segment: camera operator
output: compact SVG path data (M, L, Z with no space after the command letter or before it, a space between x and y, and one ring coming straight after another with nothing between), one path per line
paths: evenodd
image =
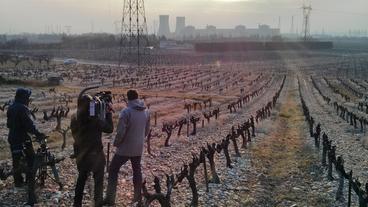
M17 89L14 102L12 103L7 112L7 126L9 129L8 141L10 145L12 155L13 163L13 175L14 179L15 187L22 187L25 183L22 175L23 171L21 164L21 160L23 156L27 164L26 175L26 179L28 186L28 200L27 204L32 206L37 202L35 192L35 171L34 167L35 155L31 138L29 134L35 135L38 140L45 138L45 135L39 132L35 126L30 116L30 112L28 108L30 101L30 97L32 93L29 89L20 88Z
M103 192L103 183L105 162L105 156L103 151L102 136L102 132L107 133L113 133L112 108L111 104L107 104L106 117L104 120L97 116L91 116L90 111L90 105L93 101L93 97L86 94L82 96L82 92L78 100L77 114L72 116L71 125L71 129L74 140L74 155L76 158L77 167L79 172L75 190L74 206L82 206L84 186L89 175L92 171L95 184L94 191L94 198L95 206L102 206Z

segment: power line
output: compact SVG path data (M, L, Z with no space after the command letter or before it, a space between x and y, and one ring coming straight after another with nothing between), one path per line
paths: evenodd
M351 12L341 11L326 10L320 9L312 9L315 11L323 13L328 13L343 14L347 15L362 16L368 16L368 14L360 13Z

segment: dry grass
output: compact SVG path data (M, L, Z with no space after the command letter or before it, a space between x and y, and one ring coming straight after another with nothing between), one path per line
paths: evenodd
M1 76L0 77L0 85L18 85L30 87L46 87L48 86L48 82L46 81L28 80L12 79L6 79Z
M253 153L258 157L262 159L281 160L273 165L275 171L282 171L277 169L281 166L284 166L283 163L287 163L290 159L294 158L298 148L302 145L302 140L296 137L301 137L300 129L303 124L302 120L303 120L301 112L298 108L294 100L295 94L290 93L287 100L280 109L279 117L277 118L273 128L272 132L269 136L273 138L271 143L267 140L259 144L259 147L253 149ZM276 172L275 175L279 175Z

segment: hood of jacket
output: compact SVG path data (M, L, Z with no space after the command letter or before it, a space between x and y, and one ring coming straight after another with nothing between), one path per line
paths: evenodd
M128 101L128 107L136 110L141 111L145 110L146 108L143 101L142 101L138 99L134 100Z
M28 104L30 97L32 93L31 90L23 88L18 88L16 92L15 99L14 101L18 103L20 103L26 105Z

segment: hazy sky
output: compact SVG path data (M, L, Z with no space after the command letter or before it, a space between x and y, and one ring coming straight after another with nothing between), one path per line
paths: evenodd
M259 23L268 24L274 27L278 26L279 15L281 18L281 26L282 32L289 32L291 27L291 16L294 16L295 22L295 29L301 30L302 24L302 0L145 0L146 13L149 31L153 32L153 24L154 20L158 21L158 14L166 14L170 15L171 30L175 31L175 16L186 16L187 20L187 25L192 25L198 27L204 27L209 24L224 28L231 28L240 24L250 27L256 27ZM67 25L72 26L72 33L99 32L115 32L114 21L120 20L124 0L0 0L0 33L9 33L30 32L43 33L48 30L56 32ZM312 0L312 5L311 32L321 32L323 28L327 32L346 32L350 29L355 30L357 29L368 30L368 0Z

